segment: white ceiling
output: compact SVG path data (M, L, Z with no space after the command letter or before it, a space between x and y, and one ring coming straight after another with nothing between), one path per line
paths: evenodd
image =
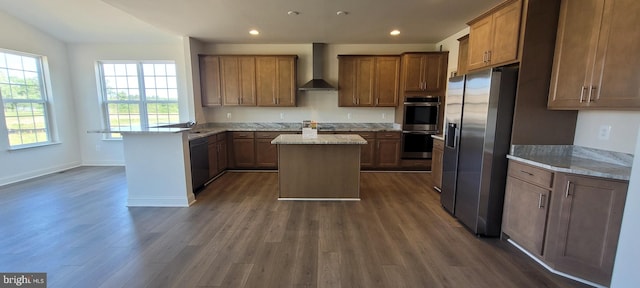
M501 0L253 0L29 0L0 0L0 8L8 14L20 19L57 38L70 43L133 42L149 42L168 41L176 36L189 36L206 42L223 43L308 43L317 42L339 44L435 43L463 29L468 21L501 2ZM402 33L395 38L388 34L392 29L399 29ZM260 30L260 35L251 37L248 33L252 29ZM293 16L286 15L289 10L299 11L299 15ZM336 11L346 11L347 15L337 16Z

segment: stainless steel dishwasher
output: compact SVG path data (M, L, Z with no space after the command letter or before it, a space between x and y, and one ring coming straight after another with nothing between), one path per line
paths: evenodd
M191 166L192 181L193 191L195 195L204 185L209 179L209 172L208 137L203 137L195 139L189 141Z

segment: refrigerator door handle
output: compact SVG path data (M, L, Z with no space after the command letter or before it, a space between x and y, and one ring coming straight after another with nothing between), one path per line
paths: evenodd
M457 127L456 123L448 123L446 137L446 146L449 148L455 148L456 144L456 139L457 135L456 133Z

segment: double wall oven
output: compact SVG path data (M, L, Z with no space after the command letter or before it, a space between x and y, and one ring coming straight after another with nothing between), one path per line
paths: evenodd
M433 141L431 136L438 133L438 127L440 103L440 97L436 96L425 96L421 97L407 97L404 102L404 112L402 142L402 159L430 159L432 155Z

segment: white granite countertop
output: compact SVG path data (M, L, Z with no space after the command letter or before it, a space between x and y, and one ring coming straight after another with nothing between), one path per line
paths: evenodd
M207 123L196 125L192 130L189 136L190 140L229 131L263 131L286 132L301 132L302 123ZM371 132L394 131L401 131L400 127L394 127L394 123L318 123L318 132Z
M140 127L142 128L119 129L90 130L86 133L100 133L104 134L117 133L125 133L123 134L130 133L140 134L167 133L179 133L189 131L193 129L189 128L180 128L158 127Z
M303 138L301 134L282 134L277 137L271 141L271 144L286 145L294 145L301 144L305 145L326 144L337 144L356 145L360 145L367 144L366 140L360 136L355 134L330 134L318 135L317 138Z
M633 155L629 154L596 149L578 146L568 145L513 145L510 153L507 158L549 170L559 172L621 180L629 181L633 159Z

